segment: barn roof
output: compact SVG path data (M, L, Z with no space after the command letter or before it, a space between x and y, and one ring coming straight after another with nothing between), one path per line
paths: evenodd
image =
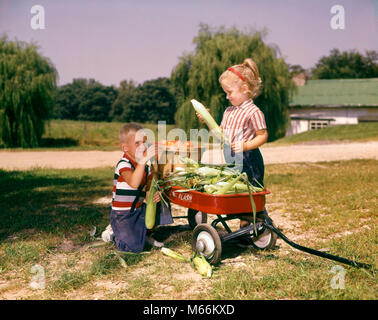
M344 107L351 106L356 107L360 106L369 107L378 107L378 78L371 78L369 79L338 79L308 80L304 86L298 87L298 91L294 96L290 104L291 107L312 107L316 106L323 107Z

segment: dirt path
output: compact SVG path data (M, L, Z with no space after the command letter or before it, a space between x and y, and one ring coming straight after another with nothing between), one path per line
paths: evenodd
M91 168L109 166L114 166L122 154L120 151L15 151L0 151L0 168L7 170L24 170L38 167L47 168L69 169L76 168ZM299 162L309 162L330 161L354 159L364 159L369 158L374 159L378 159L378 140L372 142L356 143L323 144L319 145L302 145L271 147L262 147L261 151L263 155L265 164ZM219 159L219 153L214 153L215 160Z

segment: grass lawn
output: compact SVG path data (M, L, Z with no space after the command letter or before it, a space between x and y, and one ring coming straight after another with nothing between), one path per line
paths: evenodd
M126 262L126 266L121 266L117 252L112 244L99 247L89 247L101 233L108 223L109 207L100 200L111 196L113 167L88 170L48 170L38 169L25 172L0 170L0 299L228 299L377 299L376 273L343 265L345 276L344 289L332 289L331 284L334 275L331 268L341 264L298 251L278 239L276 249L269 251L259 251L224 245L221 264L217 266L211 279L204 279L186 263L179 262L163 255L158 249L147 249L148 253L136 255L120 254ZM272 192L267 198L267 208L276 225L291 239L298 243L344 257L375 265L377 249L377 188L378 164L376 160L354 160L341 162L305 163L266 166L266 185ZM156 233L156 238L165 242L166 247L189 256L191 235L186 219L177 219L174 225L160 227ZM45 289L33 290L30 285L36 275L32 268L35 264L43 267L45 278ZM95 226L97 230L94 236L89 235Z
M292 144L307 143L316 143L323 142L336 143L357 142L378 141L378 122L373 122L371 123L361 123L354 125L337 125L326 128L315 130L313 130L293 135L281 138L267 145L271 146L286 145Z
M118 136L120 128L125 123L119 122L98 122L84 121L62 120L52 120L46 123L44 135L42 137L42 145L38 148L28 149L16 148L11 150L36 150L58 148L58 149L81 150L119 150L119 140ZM153 131L157 136L157 124L140 124L144 127ZM173 125L166 125L167 131L175 127Z
M21 151L31 151L52 149L81 150L119 150L118 136L119 130L123 123L119 122L99 122L63 120L51 120L46 126L45 133L42 138L42 146L38 148L28 149L16 148L10 150ZM378 122L374 123L362 123L355 125L340 125L322 129L310 131L282 138L274 142L268 143L265 147L286 145L302 143L312 143L310 144L323 143L357 142L378 141ZM142 126L151 130L157 135L157 124L142 124ZM174 125L166 125L167 133L176 126Z

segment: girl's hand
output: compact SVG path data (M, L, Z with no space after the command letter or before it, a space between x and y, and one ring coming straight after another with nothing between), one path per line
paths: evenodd
M160 196L159 192L155 192L154 197L153 195L153 200L155 203L160 202L161 199Z
M237 142L233 142L231 145L232 150L236 153L243 152L244 150L244 142L242 141L236 141Z
M196 112L196 115L201 123L204 123L205 122L200 114ZM210 109L208 108L206 108L209 113L210 111Z

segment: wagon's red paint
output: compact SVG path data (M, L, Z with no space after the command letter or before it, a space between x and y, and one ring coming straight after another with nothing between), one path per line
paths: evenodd
M178 205L207 213L220 215L227 214L232 214L252 212L252 205L249 197L249 193L244 193L224 195L213 195L191 190L187 192L174 192L176 191L185 189L185 188L173 186L168 192L169 198L171 202ZM262 192L252 194L256 207L257 212L264 210L265 204L265 195L270 194L269 189Z

